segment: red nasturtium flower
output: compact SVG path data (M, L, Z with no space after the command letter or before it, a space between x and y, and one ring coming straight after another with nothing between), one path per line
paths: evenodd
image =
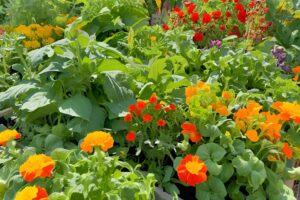
M240 22L245 23L246 22L247 14L245 10L241 10L237 13L237 17Z
M162 106L161 104L156 104L154 107L155 110L160 110Z
M124 117L124 121L127 122L131 122L133 118L132 114L130 113L126 114Z
M194 41L199 42L201 42L203 39L203 34L199 32L195 32L195 33L193 37Z
M201 134L197 132L197 128L196 125L191 123L186 122L181 125L182 130L181 133L183 134L187 134L189 135L189 139L193 142L197 143L201 140L202 136Z
M81 149L85 152L92 153L93 151L93 147L97 147L101 148L102 151L106 151L112 147L114 142L113 138L110 133L108 133L101 131L96 131L89 133L84 139L82 143L80 145Z
M196 8L196 4L191 3L187 8L189 14L192 14L195 8Z
M166 125L166 121L162 119L160 119L157 121L157 125L160 127L164 127Z
M212 15L214 19L219 19L220 17L221 19L222 13L221 11L214 11L213 13L212 11Z
M193 12L190 17L190 18L193 22L197 22L199 20L199 16L198 12Z
M149 114L144 114L142 117L144 122L148 122L152 121L152 116Z
M169 105L169 106L171 110L175 110L176 109L176 105L172 103L172 104Z
M13 139L19 139L21 138L21 134L19 133L15 130L7 130L9 129L5 130L1 132L0 133L0 146L2 146L6 145L7 142Z
M48 195L46 190L45 189L38 186L27 186L21 191L16 194L15 200L48 200Z
M138 100L136 104L136 108L139 112L140 111L144 110L147 105L146 102L142 101L143 100Z
M157 97L155 93L151 95L149 99L149 103L152 104L157 104Z
M232 16L231 12L227 11L226 12L226 17L229 18Z
M205 2L203 3L208 3L208 0L202 0Z
M127 133L126 136L126 140L130 142L131 142L135 141L136 137L136 135L134 131L131 131Z
M207 176L206 174L208 169L204 162L197 156L192 156L194 155L189 154L182 159L176 169L179 179L180 180L185 183L191 186L196 186L194 185L199 184L207 180Z
M288 143L284 143L284 145L282 149L282 152L285 154L288 159L291 159L293 152L291 148L290 148Z
M132 113L135 112L136 106L135 104L130 104L132 105L128 106L128 111Z
M207 13L204 13L202 16L202 21L204 24L208 24L211 20L211 15Z
M30 182L34 180L36 178L41 178L50 177L55 166L55 161L50 157L43 154L39 154L37 155L33 155L31 156L20 166L19 171L21 175L24 179L25 181Z
M169 29L168 25L164 24L163 23L162 28L166 31L170 30Z

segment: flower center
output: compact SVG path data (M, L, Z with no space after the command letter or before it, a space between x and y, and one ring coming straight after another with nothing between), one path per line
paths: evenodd
M187 163L186 164L185 166L188 171L192 174L198 174L199 171L203 168L204 164L205 163L193 162L191 161Z

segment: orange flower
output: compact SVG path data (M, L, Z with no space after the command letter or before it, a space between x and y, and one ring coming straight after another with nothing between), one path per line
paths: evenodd
M203 90L209 91L210 90L210 86L205 83L206 82L200 81L197 83L197 88Z
M280 112L279 115L280 119L284 121L289 121L291 119L298 121L297 120L300 116L300 105L296 102L292 103L288 102L276 102L272 104L272 108Z
M150 39L152 41L156 41L157 39L157 37L155 36L151 36Z
M292 70L295 74L299 74L300 72L300 66L298 66L292 69Z
M16 194L15 199L16 200L48 200L48 195L46 190L45 189L38 186L27 186L21 191Z
M279 123L280 119L278 115L272 114L271 114L268 112L263 112L262 114L266 117L266 121L260 124L260 126L259 126L262 132L267 139L272 140L278 141L279 140L281 136L280 131L282 127L282 124Z
M226 106L221 103L214 103L216 104L212 104L212 108L221 116L228 116L229 114L229 112Z
M55 161L50 157L43 154L39 154L37 155L33 155L29 157L26 161L26 162L21 165L19 170L21 175L24 179L25 181L30 182L39 177L41 178L50 177L55 166Z
M228 100L232 98L232 93L228 91L223 91L222 94L223 99Z
M82 151L92 153L93 151L93 147L100 147L102 151L106 151L112 147L113 147L114 140L110 133L108 133L101 131L96 131L90 133L85 137L83 141L80 145Z
M190 123L186 122L181 125L181 128L184 129L180 132L183 134L187 134L189 135L189 139L193 142L197 143L201 140L202 136L200 133L197 133L197 128L195 124Z
M181 160L177 168L176 169L179 179L183 182L191 186L196 186L194 185L199 184L207 180L207 176L206 174L208 169L204 162L197 156L194 156L190 154Z
M152 116L149 114L144 114L142 117L144 122L147 122L145 123L152 121Z
M291 148L290 148L288 143L284 143L284 145L282 149L282 152L285 154L288 159L291 159L293 152Z
M188 104L192 96L196 95L197 93L197 88L192 86L188 86L189 87L186 87L185 91L186 101L187 105Z
M129 131L131 132L128 132L126 136L126 140L130 142L134 141L136 137L136 135L134 131Z
M253 142L257 142L259 139L258 134L256 130L251 130L247 131L245 135L246 135L249 140Z
M3 145L3 146L9 141L13 139L19 139L21 138L21 134L19 133L15 130L8 130L7 128L7 130L0 132L0 146Z

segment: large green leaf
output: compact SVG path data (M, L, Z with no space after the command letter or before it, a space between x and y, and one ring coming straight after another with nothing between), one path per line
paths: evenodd
M46 90L42 90L34 93L27 99L25 101L21 107L20 108L21 110L25 110L28 112L32 112L38 109L39 108L44 107L52 103L53 101L53 94Z
M166 59L157 59L159 60L155 60L150 66L149 71L148 78L154 80L154 81L158 81L159 78L164 74L168 73L169 72L165 70L165 69L167 65L166 64Z
M208 144L204 144L198 147L196 154L203 160L212 160L216 162L219 161L225 156L226 152L224 148L219 145L215 143L206 143Z
M196 185L196 198L199 200L224 200L227 193L226 189L222 181L219 179L213 176L209 176L207 181L202 183L198 185Z
M61 113L75 117L79 117L86 120L89 120L92 110L92 105L89 99L82 95L78 94L76 95L71 97L59 103L59 110Z

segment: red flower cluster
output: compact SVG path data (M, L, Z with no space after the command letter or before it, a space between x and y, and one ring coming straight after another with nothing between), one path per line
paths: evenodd
M168 112L175 111L176 109L176 105L174 104L169 104L169 105L163 102L158 103L158 99L155 93L150 96L150 97L147 101L143 100L139 100L134 104L128 106L128 112L124 117L124 122L130 123L133 124L140 124L153 127L154 123L157 128L161 128L165 127L168 123L167 122L164 118L164 115ZM126 138L127 141L131 142L135 141L136 137L136 132L131 130L131 131L127 133Z
M242 1L236 0L226 1L228 0L221 0L222 4L218 9L211 11L212 7L208 9L210 2L209 0L203 0L203 3L199 2L198 4L188 1L184 1L184 7L182 8L176 7L172 9L171 20L172 24L172 28L179 26L185 26L190 28L194 30L194 34L193 39L196 43L201 42L208 41L212 39L220 39L228 35L235 35L239 37L242 37L247 24L248 16L252 14L252 12L257 12L257 7L258 1L252 0L248 5ZM162 25L165 30L169 30L169 27L166 28L166 25ZM259 14L264 17L265 12ZM265 2L265 0L261 0L260 2ZM265 8L264 11L268 11Z

